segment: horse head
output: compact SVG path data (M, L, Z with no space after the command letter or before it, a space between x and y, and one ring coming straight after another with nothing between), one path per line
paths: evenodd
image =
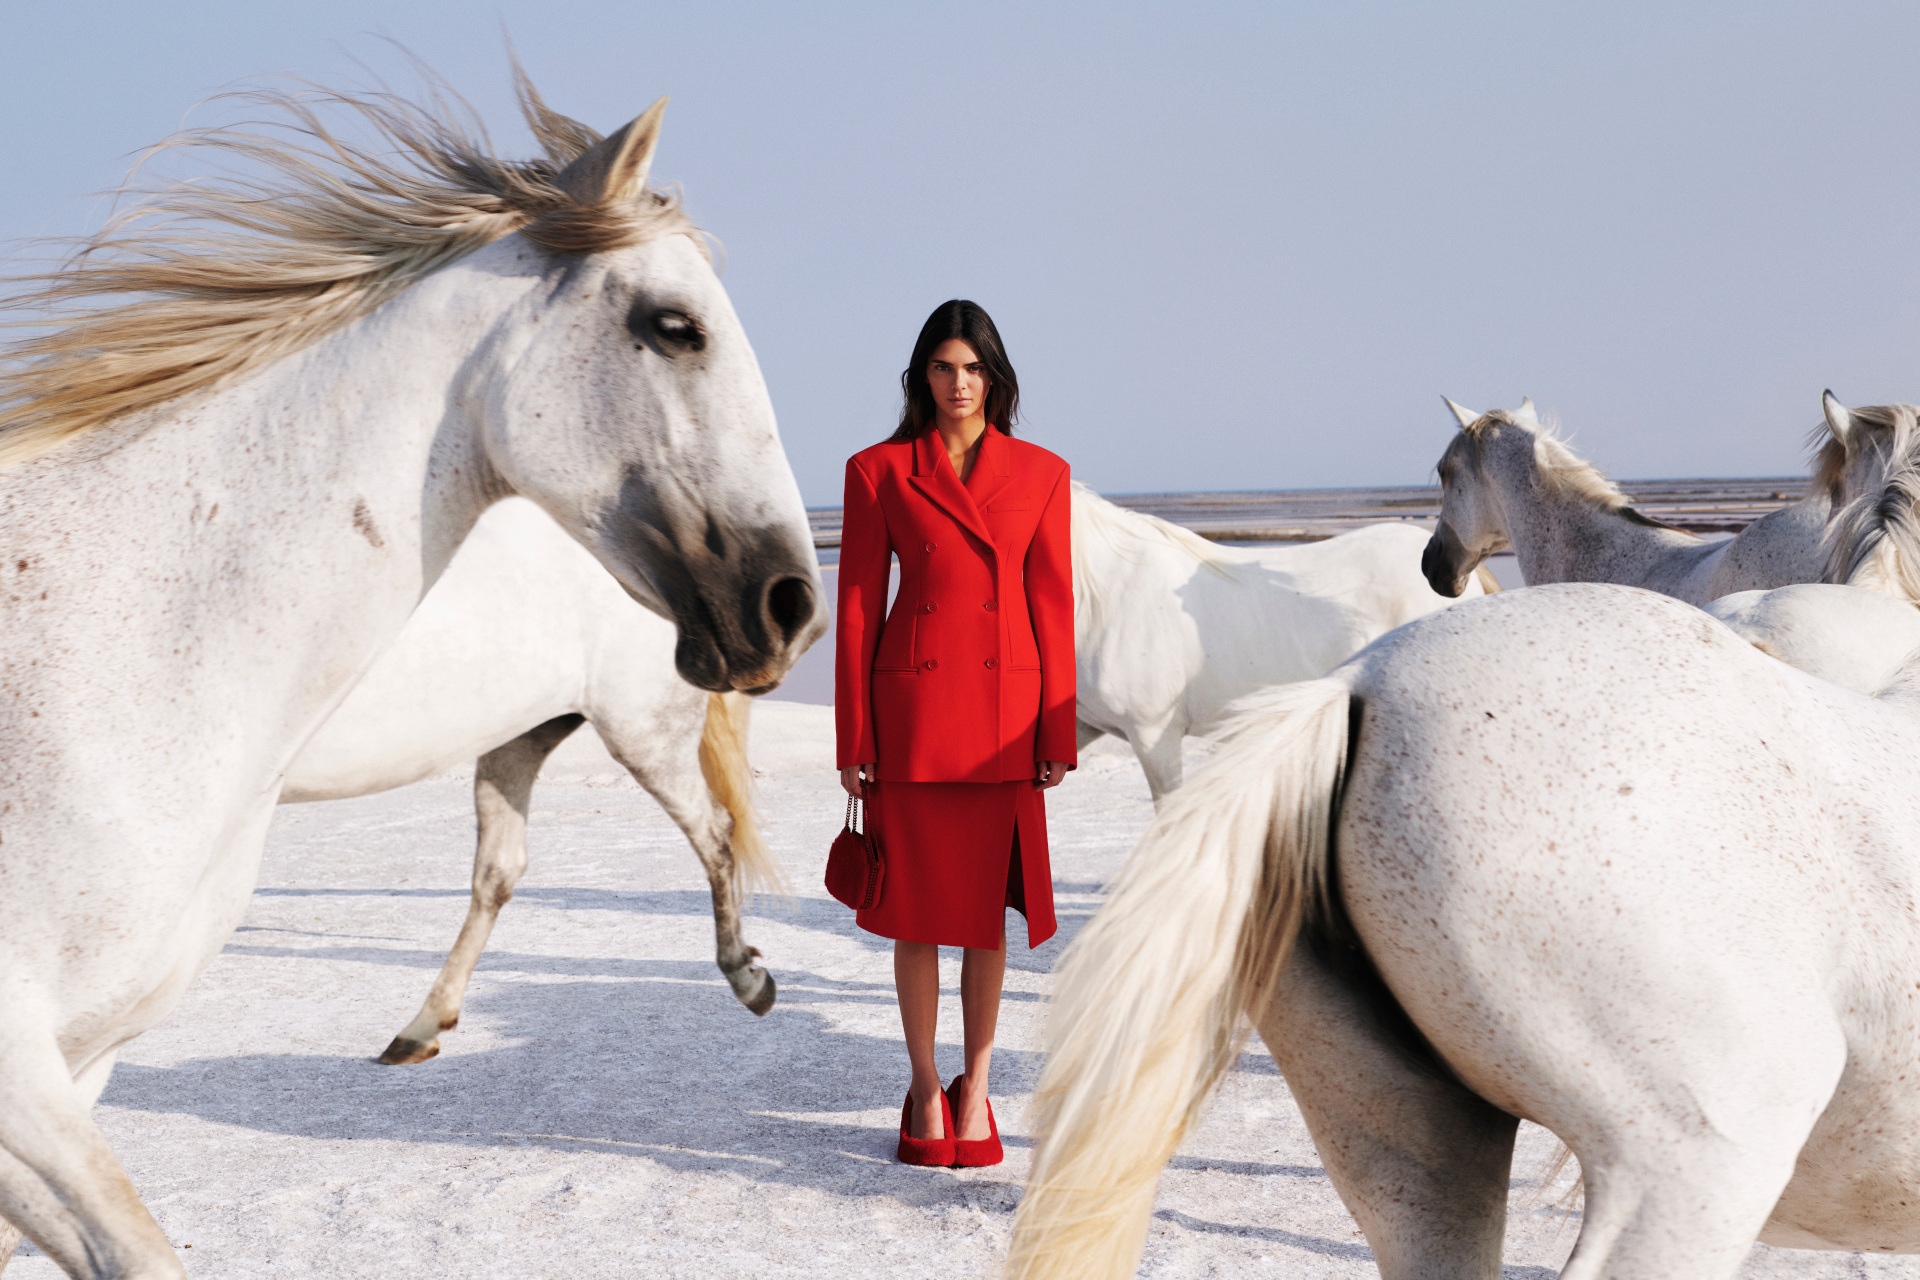
M1828 539L1829 561L1824 580L1881 591L1912 603L1920 603L1920 407L1903 403L1847 409L1828 391L1823 394L1823 426L1828 437L1816 452L1816 487L1825 487L1833 502Z
M1482 435L1495 431L1510 418L1536 419L1530 398L1512 415L1481 415L1443 397L1460 428L1437 466L1442 488L1441 514L1422 558L1421 569L1433 591L1444 596L1458 599L1474 571L1491 556L1509 548L1508 534L1498 501L1481 468Z
M676 666L685 680L707 690L765 692L827 626L821 584L801 498L780 443L767 390L740 321L694 233L671 198L648 188L647 174L659 135L664 98L620 131L585 146L553 179L575 204L522 230L504 250L544 278L495 336L480 398L487 461L504 487L535 500L594 555L638 602L676 623Z

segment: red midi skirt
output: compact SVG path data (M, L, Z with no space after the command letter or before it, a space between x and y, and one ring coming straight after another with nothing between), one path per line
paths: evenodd
M1029 780L996 783L882 781L870 784L867 809L886 867L880 904L856 914L859 927L882 937L940 945L994 949L1002 945L1006 908L1018 909L1026 921L1028 947L1037 947L1056 931L1043 792Z

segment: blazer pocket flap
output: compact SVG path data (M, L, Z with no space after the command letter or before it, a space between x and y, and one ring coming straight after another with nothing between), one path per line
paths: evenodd
M874 675L915 675L919 674L919 668L910 666L903 667L874 665L871 670Z

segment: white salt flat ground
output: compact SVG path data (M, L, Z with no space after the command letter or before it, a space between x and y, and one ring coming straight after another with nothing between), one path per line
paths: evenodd
M993 1091L1010 1153L1003 1167L965 1172L903 1168L890 1159L906 1075L892 1001L890 953L817 888L825 848L840 819L827 707L763 701L755 710L754 752L767 828L799 892L791 908L768 904L749 924L781 986L777 1008L759 1020L735 1003L714 967L706 893L686 843L586 732L564 748L535 795L531 869L473 983L464 1021L433 1063L390 1069L371 1060L416 1008L464 912L472 830L467 779L446 777L378 797L282 809L269 841L262 884L244 927L167 1024L129 1047L99 1107L99 1119L194 1277L986 1277L996 1274L1030 1153L1020 1120L1034 1077L1047 971L1150 816L1146 788L1129 755L1104 742L1053 796L1051 824L1063 936L1032 953L1015 941ZM1373 1277L1369 1252L1332 1190L1271 1060L1250 1052L1164 1180L1142 1274L1155 1277ZM1546 1207L1536 1181L1553 1149L1541 1131L1527 1130L1517 1163L1506 1276L1551 1277L1572 1243L1578 1219ZM1747 1276L1920 1276L1920 1261L1755 1249ZM27 1246L7 1280L49 1280L56 1268ZM942 1049L947 1072L958 1069L956 963Z

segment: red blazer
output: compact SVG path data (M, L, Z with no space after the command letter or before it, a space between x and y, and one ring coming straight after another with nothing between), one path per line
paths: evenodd
M847 465L838 596L835 710L840 767L877 762L881 781L994 782L1033 779L1037 760L1076 763L1074 612L1071 575L1069 467L1049 451L988 428L966 485L960 483L937 431L905 443L882 443L852 456ZM901 578L892 613L885 617L890 559L899 557Z

